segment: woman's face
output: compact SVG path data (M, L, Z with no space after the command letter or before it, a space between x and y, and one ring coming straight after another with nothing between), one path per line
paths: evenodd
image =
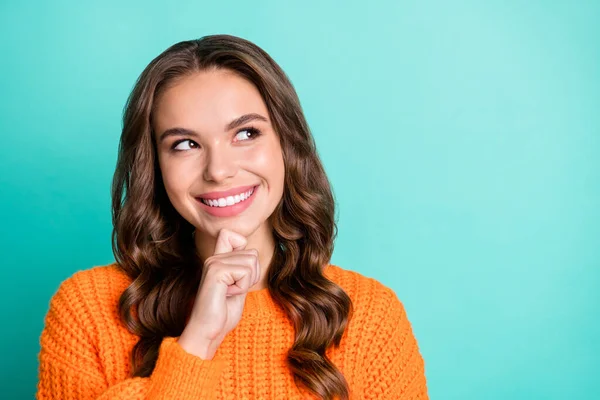
M266 223L282 197L284 182L284 163L279 139L271 123L266 106L257 88L250 82L228 70L210 70L195 73L175 81L156 101L152 121L160 168L166 192L175 209L201 233L216 237L222 228L227 228L248 237Z

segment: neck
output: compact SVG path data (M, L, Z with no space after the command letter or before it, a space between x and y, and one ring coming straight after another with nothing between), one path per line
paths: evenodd
M273 233L273 229L267 221L246 238L247 242L245 249L257 249L259 254L260 275L261 275L259 282L255 285L251 287L249 291L260 290L267 287L266 280L268 268L273 257L276 243ZM214 250L216 243L216 237L196 229L194 236L195 245L199 256L203 265L206 259L214 254Z

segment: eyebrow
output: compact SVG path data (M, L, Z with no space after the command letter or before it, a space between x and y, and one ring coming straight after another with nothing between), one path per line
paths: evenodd
M258 120L268 122L267 118L259 114L255 113L250 113L241 116L235 119L230 122L225 126L225 130L228 131L246 123L254 120ZM172 136L200 136L197 132L189 129L178 127L166 129L160 136L159 139L159 143L162 143L167 137Z

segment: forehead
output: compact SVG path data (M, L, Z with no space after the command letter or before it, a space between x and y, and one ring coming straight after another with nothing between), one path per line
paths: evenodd
M159 97L154 105L153 122L157 130L164 129L175 126L202 128L207 129L218 128L222 130L224 125L241 115L254 112L268 117L267 108L257 88L252 82L229 70L209 70L194 73L180 78L170 85Z

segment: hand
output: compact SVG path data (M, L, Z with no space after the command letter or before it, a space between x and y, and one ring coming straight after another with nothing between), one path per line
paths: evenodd
M183 348L190 353L205 359L211 359L226 335L239 323L243 310L248 290L260 280L260 267L258 259L258 251L254 249L245 249L247 242L245 237L230 230L222 229L218 235L213 256L207 258L204 262L201 280L190 318L178 341Z

